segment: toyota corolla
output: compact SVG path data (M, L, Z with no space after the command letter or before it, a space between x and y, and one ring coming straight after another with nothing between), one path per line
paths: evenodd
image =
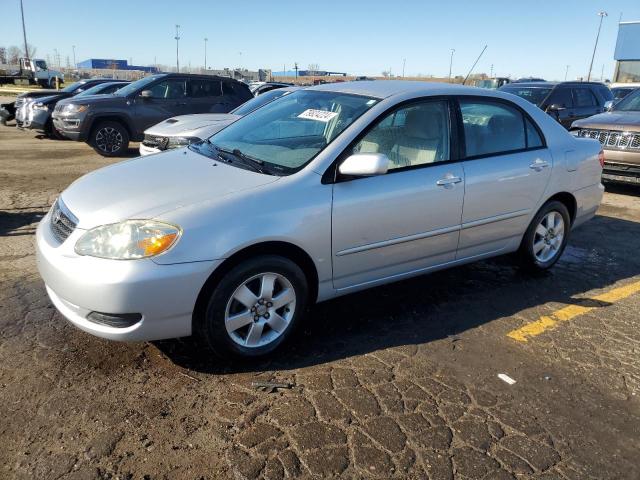
M595 215L603 194L601 179L603 157L599 141L572 137L562 126L526 100L505 93L452 85L396 81L327 84L291 93L253 112L204 141L179 149L118 163L85 175L63 191L37 229L37 262L53 305L73 324L91 334L115 340L153 340L198 334L220 355L254 357L270 353L290 337L312 303L440 269L514 252L528 270L546 270L555 264L566 246L570 231Z

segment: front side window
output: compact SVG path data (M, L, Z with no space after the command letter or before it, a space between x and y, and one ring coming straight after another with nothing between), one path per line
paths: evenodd
M573 88L574 105L577 107L585 107L596 106L597 104L596 100L590 90L586 88Z
M180 99L185 97L185 80L181 79L169 79L155 84L148 89L152 94L152 99Z
M384 153L389 159L389 170L423 165L450 160L449 149L449 110L447 101L430 101L401 108L385 116L354 146L353 153Z
M128 96L137 92L141 92L146 87L160 78L164 77L166 75L153 75L141 79L131 83L125 86L117 91L116 95L124 97Z
M546 103L548 105L556 105L562 108L573 108L573 102L570 88L556 88L553 92Z
M525 121L522 113L517 109L506 104L481 100L460 100L460 106L463 122L467 157L495 154L526 149Z
M373 98L336 92L318 91L307 91L297 91L282 97L258 109L217 133L208 139L209 144L220 150L239 153L288 173L303 167L354 121L379 101ZM199 152L208 155L203 149L194 148Z

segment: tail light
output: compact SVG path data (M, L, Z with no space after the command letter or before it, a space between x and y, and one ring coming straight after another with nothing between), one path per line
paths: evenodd
M601 149L598 155L599 162L601 166L601 168L604 168L604 164L605 160L604 151Z

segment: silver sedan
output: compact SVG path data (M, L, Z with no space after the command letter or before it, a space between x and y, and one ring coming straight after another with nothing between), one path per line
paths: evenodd
M594 216L602 197L602 151L597 140L575 138L550 117L525 100L504 93L445 84L393 81L326 84L293 92L253 112L204 141L188 147L119 163L85 175L63 192L37 228L37 262L53 305L74 325L94 335L116 340L152 340L198 334L220 355L254 357L270 353L291 336L310 304L367 288L515 251L524 267L532 271L551 268L563 252L572 229Z

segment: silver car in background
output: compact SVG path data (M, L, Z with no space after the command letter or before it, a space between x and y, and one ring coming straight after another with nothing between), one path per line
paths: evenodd
M80 178L62 193L37 229L37 262L51 301L70 322L93 335L116 340L152 340L196 334L204 338L213 351L222 356L256 357L270 353L292 335L309 305L363 289L515 251L525 268L540 271L552 267L564 251L571 230L594 216L602 197L602 150L597 140L573 138L560 124L527 101L505 93L455 85L397 81L325 84L286 95L253 112L204 141L185 148L111 165Z
M139 151L142 156L175 148L180 148L202 140L208 138L243 116L271 102L300 88L301 87L290 87L273 90L249 100L227 114L195 114L176 116L163 121L144 131L144 138L139 147Z

